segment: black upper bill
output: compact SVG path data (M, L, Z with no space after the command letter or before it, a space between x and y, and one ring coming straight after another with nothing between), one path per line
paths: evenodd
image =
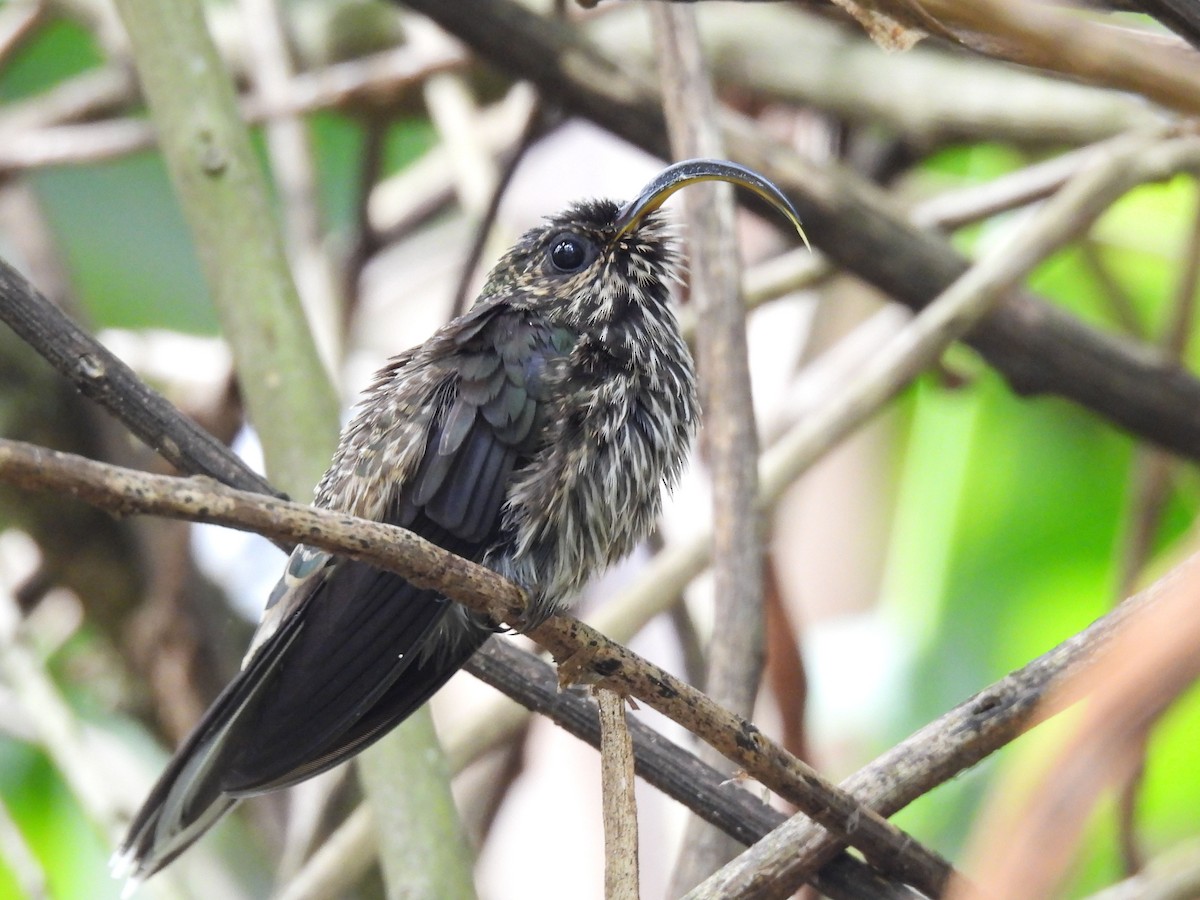
M646 216L661 206L665 200L681 188L696 182L716 180L729 182L753 191L781 211L794 225L807 247L808 241L795 208L778 187L764 177L750 169L729 161L710 159L693 159L674 163L666 168L639 192L637 196L619 211L616 222L616 238L620 238L635 229Z

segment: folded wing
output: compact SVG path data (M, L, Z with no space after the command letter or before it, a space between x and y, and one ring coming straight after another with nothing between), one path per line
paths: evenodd
M397 575L303 546L295 550L244 668L213 704L167 768L134 821L117 860L133 875L144 877L166 864L204 832L238 797L290 785L325 770L356 753L419 707L463 664L488 634L459 615L447 619L452 604L435 592L416 588ZM428 394L415 401L436 405L414 473L401 483L376 486L391 495L382 519L407 528L461 556L477 561L505 540L502 513L507 484L537 447L546 392L546 372L569 346L570 336L538 326L516 311L497 307L480 311L426 346L438 348L436 356L411 356L395 371L396 391L404 391L413 367L436 366L444 377L415 379Z

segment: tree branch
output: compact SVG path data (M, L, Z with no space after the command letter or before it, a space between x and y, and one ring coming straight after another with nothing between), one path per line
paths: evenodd
M785 816L686 750L668 740L634 716L628 720L634 747L636 772L643 780L744 844L751 844L785 821ZM572 735L598 749L601 735L595 706L583 690L561 690L553 667L506 640L491 639L465 667L482 681L516 700L529 711L545 716ZM279 895L279 900L313 900L341 895L363 875L375 851L364 852L362 845L371 841L370 807L363 805L347 819ZM843 853L822 869L812 882L827 895L838 900L916 900L918 895L907 887L884 880L856 858ZM447 753L460 770L474 757L450 739Z
M634 748L628 725L626 699L619 693L598 685L595 691L599 714L604 837L605 843L605 900L637 900L639 893L638 821L634 785Z
M119 515L150 514L254 531L275 539L307 544L400 574L417 587L433 589L497 622L520 621L526 600L520 588L487 568L470 563L403 529L331 511L228 488L199 477L181 478L148 474L0 438L0 484L66 493ZM880 816L858 805L812 769L766 737L752 723L727 711L695 689L577 620L558 614L528 634L578 677L591 672L684 726L766 785L864 853L868 860L928 893L937 894L952 872L950 865Z
M727 708L750 718L762 676L764 645L762 512L756 505L758 437L750 379L746 330L747 310L740 291L741 269L737 254L734 195L730 185L698 185L682 198L691 265L690 303L699 324L694 338L704 420L700 435L712 481L712 531L713 623L702 687L707 694ZM703 55L694 9L655 3L650 12L663 86L664 107L674 158L725 157L715 117L716 102ZM673 897L690 888L735 855L739 849L728 837L702 820L690 819L668 891ZM721 763L704 747L700 753L711 765Z
M339 402L316 351L287 263L279 231L271 214L270 193L247 131L238 114L233 86L208 32L199 1L181 0L168 7L131 0L118 0L116 4L128 32L141 85L158 132L161 151L192 235L209 290L235 357L239 384L251 418L262 439L267 470L273 480L295 495L304 495L317 481L337 441Z
M101 406L170 464L181 471L203 474L239 489L281 496L270 484L192 420L182 415L166 398L146 385L132 370L46 298L7 262L0 258L0 318L84 395Z

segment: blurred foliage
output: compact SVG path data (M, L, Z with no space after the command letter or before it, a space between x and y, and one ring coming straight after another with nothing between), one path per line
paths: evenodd
M103 58L88 30L72 22L60 19L44 26L34 39L25 43L9 59L0 75L0 102L7 103L36 95L73 75L80 74L103 63Z
M879 736L880 751L995 680L1055 646L1104 613L1117 598L1122 543L1129 527L1133 440L1080 409L1059 399L1019 398L969 351L954 347L947 364L967 382L950 389L934 376L925 375L904 400L909 425L886 594L895 615L920 643L905 691L908 705L888 732ZM1118 282L1138 320L1157 333L1168 313L1196 206L1193 182L1178 178L1170 184L1142 186L1118 202L1092 229L1100 260ZM1200 733L1200 692L1191 691L1163 721L1152 741L1139 813L1151 855L1194 833L1200 785L1195 766L1195 735ZM1040 727L968 774L920 799L897 816L897 822L953 857L959 852L992 776L1003 771L1036 772L1053 751L1060 728L1054 723ZM1085 255L1076 246L1051 258L1032 275L1030 287L1082 318L1109 330L1117 330L1109 299ZM925 163L930 180L940 185L983 181L1030 161L1011 149L984 145L948 149ZM1113 809L1109 805L1096 813L1070 895L1079 896L1096 890L1119 876ZM1181 471L1156 538L1156 550L1165 554L1189 531L1198 508L1192 475ZM995 224L966 228L956 239L968 253Z
M1018 397L969 351L955 347L946 364L966 381L952 388L938 375L926 375L899 401L906 420L883 603L915 649L905 682L897 690L904 706L876 737L879 752L973 693L1086 626L1116 599L1121 544L1128 529L1133 442L1096 418L1060 400ZM190 243L159 159L147 154L115 163L39 173L33 181L69 266L74 287L97 326L166 328L214 334L216 327ZM1121 290L1138 322L1155 335L1166 318L1198 201L1191 181L1140 187L1114 206L1092 232L1094 255L1072 247L1043 264L1031 286L1089 322L1116 329L1113 305L1093 266L1097 259ZM0 796L50 878L53 897L115 897L117 887L104 876L105 847L45 755L5 736L0 739ZM1151 745L1141 812L1151 853L1194 832L1200 782L1196 775L1195 736L1200 733L1200 694L1193 690L1163 722ZM953 857L958 852L993 776L1002 771L1034 771L1054 746L1057 728L1043 726L983 765L904 810L896 821ZM89 34L67 23L48 26L0 71L0 103L27 97L100 61ZM353 216L363 135L359 125L335 114L311 117L327 221L344 232ZM982 144L941 149L921 166L929 188L982 182L1032 161L1016 148ZM1097 813L1071 894L1092 891L1117 875L1112 812ZM1166 554L1192 526L1199 502L1193 476L1181 472L1156 544ZM386 169L397 170L433 141L427 122L397 124L389 137ZM955 239L969 253L997 224L965 228ZM0 898L20 896L14 875L0 860Z
M117 898L121 892L115 882L97 876L104 872L110 849L106 841L91 825L50 760L41 752L6 738L0 744L0 795L27 843L37 858L46 877L50 896L56 898ZM24 897L6 863L0 867L0 898Z

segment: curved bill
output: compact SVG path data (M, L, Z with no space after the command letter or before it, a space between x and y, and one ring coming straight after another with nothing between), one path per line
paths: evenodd
M667 167L656 177L631 201L620 210L615 224L617 229L614 239L618 239L634 230L647 215L657 209L674 193L687 185L702 181L718 180L728 182L751 190L780 210L795 226L805 245L811 249L795 208L778 187L762 176L746 167L728 161L711 159L693 159L675 163Z

